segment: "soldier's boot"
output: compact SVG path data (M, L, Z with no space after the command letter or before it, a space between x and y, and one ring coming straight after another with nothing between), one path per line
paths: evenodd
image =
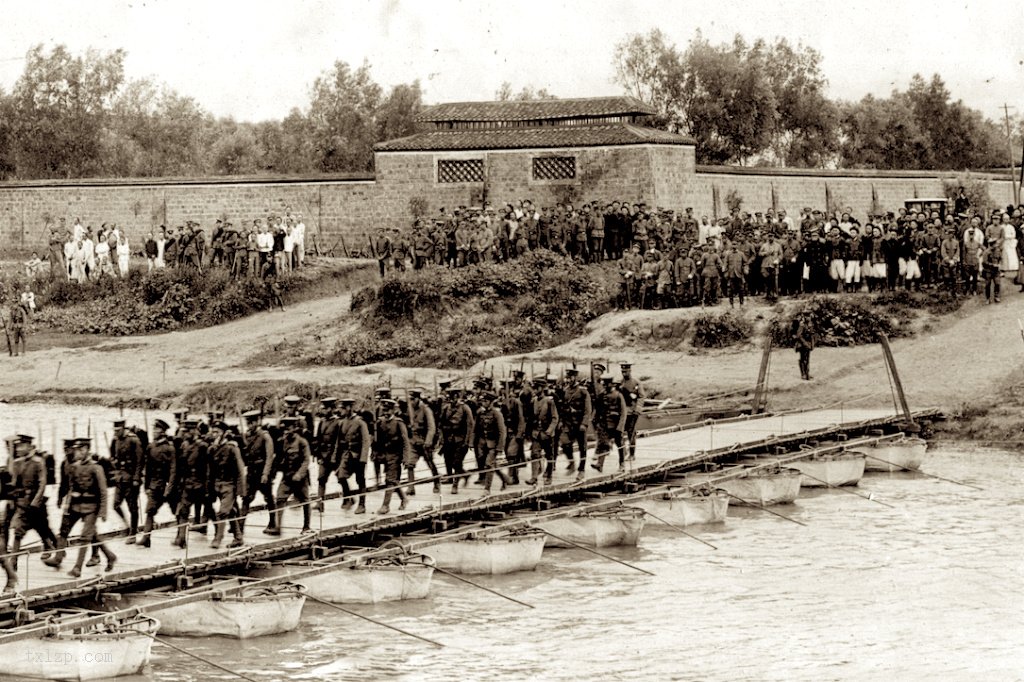
M151 547L151 534L154 524L154 517L151 515L147 515L144 525L142 535L139 544L143 547L147 548Z
M324 497L326 493L326 485L321 483L318 487L318 500L316 506L316 511L320 512L320 513L324 512Z
M270 511L268 525L263 531L264 534L272 536L277 536L281 535L281 530L282 511Z
M104 544L98 545L105 556L107 563L105 567L105 572L110 572L112 571L117 560L117 556Z
M84 546L79 548L79 550L75 564L69 572L69 576L76 578L81 577L82 568L85 561L85 556L87 552L87 548Z
M0 562L6 575L6 583L3 592L8 593L16 592L18 588L18 580L17 575L11 565L10 559L4 558Z
M179 524L175 538L172 542L172 546L181 548L185 548L187 543L187 536L186 527L179 519Z
M309 504L305 504L302 509L303 515L303 526L301 532L306 533L311 532L311 508Z
M215 532L214 537L210 543L210 547L215 549L219 548L222 542L224 534L224 521L219 521L215 523Z
M396 492L400 500L399 511L407 509L407 497L404 491L399 487Z
M381 507L377 510L377 514L388 514L390 511L389 507L392 495L392 490L387 490L384 495L384 499Z
M497 476L501 482L501 486L500 490L504 490L510 485L511 481L509 477L503 471L499 470L495 472Z
M526 486L527 485L533 486L537 484L541 473L541 459L534 458L531 462L531 478L525 481Z
M359 503L354 513L357 514L365 514L366 512L365 499L365 495L361 495L359 499Z
M67 541L63 538L58 538L57 550L49 557L41 561L46 565L53 568L59 568L65 556L64 548L66 547Z
M410 482L415 480L415 466L407 466L406 468L408 476L408 479ZM410 484L405 491L407 495L411 496L415 496L415 485Z
M427 461L433 480L432 492L438 495L441 491L438 467L434 463L432 457L428 457Z
M136 544L137 540L137 535L138 531L137 527L133 527L129 529L127 540L125 544L131 545L132 544Z
M573 449L571 444L567 444L563 446L562 451L566 458L568 462L566 469L566 472L571 472L575 470L575 464L573 456Z
M84 566L91 567L99 565L100 561L99 550L98 546L94 545L91 550L91 555L89 559Z
M547 461L544 476L544 483L547 485L552 484L555 465L554 459Z
M232 520L230 524L233 537L232 541L228 544L228 548L240 547L244 545L244 540L242 526L240 520Z

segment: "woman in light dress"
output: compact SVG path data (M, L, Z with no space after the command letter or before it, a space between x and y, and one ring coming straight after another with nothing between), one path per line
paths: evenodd
M106 233L102 232L98 233L94 249L95 256L96 270L94 274L97 279L101 274L113 275L113 271L109 244L106 237Z
M1012 271L1016 273L1019 268L1019 262L1017 254L1017 241L1016 228L1010 221L1010 217L1008 213L1003 213L1000 228L1003 245L1000 269L1004 272Z
M118 272L121 277L127 277L129 269L130 253L130 248L126 236L122 234L119 239L116 250L118 266Z

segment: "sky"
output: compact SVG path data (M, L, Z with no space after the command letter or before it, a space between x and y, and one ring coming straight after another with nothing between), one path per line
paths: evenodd
M782 37L814 47L823 55L822 69L833 98L858 99L867 94L886 97L893 88L904 89L914 73L940 73L952 95L997 121L1006 102L1012 115L1024 113L1024 9L1012 0L845 2L814 0L730 1L518 0L289 0L267 1L167 0L0 0L0 87L10 91L24 67L24 55L34 44L65 44L73 51L126 49L126 77L155 79L192 98L215 115L250 121L285 117L293 107L306 108L312 81L338 59L356 66L368 60L374 79L385 88L419 78L428 103L490 99L505 80L516 90L529 84L564 98L618 94L612 62L613 47L628 35L659 28L682 49L699 28L712 43L728 42L737 31L749 39Z

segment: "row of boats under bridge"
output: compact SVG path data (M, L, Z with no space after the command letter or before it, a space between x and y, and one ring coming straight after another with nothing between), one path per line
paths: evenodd
M847 432L834 433L835 440L810 439L791 448L767 442L759 451L734 451L728 456L691 458L690 466L664 467L658 475L639 475L641 470L616 476L599 490L550 489L526 505L493 500L482 510L469 503L463 511L476 513L476 518L452 518L403 533L377 534L373 544L324 546L311 558L308 553L267 560L243 560L241 564L147 589L125 591L94 586L91 597L39 613L16 612L0 635L0 655L8 674L35 679L97 679L136 674L148 663L152 644L162 636L251 638L297 629L306 602L320 602L358 616L344 605L427 598L436 572L487 590L464 576L475 574L497 575L537 568L546 548L577 547L625 564L599 551L602 547L637 544L646 525L668 526L698 540L699 525L724 522L731 504L751 505L784 516L768 507L794 502L803 487L854 487L867 471L918 471L927 451L924 439L870 429L850 440ZM90 659L88 653L100 650L109 655Z

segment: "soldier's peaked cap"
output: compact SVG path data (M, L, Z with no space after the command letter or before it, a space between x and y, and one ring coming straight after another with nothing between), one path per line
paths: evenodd
M333 406L338 402L338 398L334 397L326 397L321 399L321 404L325 406Z
M495 393L491 391L485 391L481 393L480 397L484 400L492 401L496 399L497 397Z
M578 369L576 368L567 368L564 373L568 376L573 376L578 375Z
M344 406L352 406L356 403L356 399L347 397L340 399L340 404Z
M601 373L605 372L607 368L604 364L600 363L594 363L592 366L593 370Z
M124 427L126 424L126 420L122 419L117 419L113 421L113 425L115 428L118 427Z
M521 378L525 377L525 373L523 370L517 369L512 371L514 372L512 373L514 377Z
M605 373L600 376L600 380L603 382L609 382L613 381L614 377L610 374L609 373Z
M245 412L242 416L248 421L253 421L258 420L261 416L260 410L255 409Z
M632 367L632 363L631 363L625 362L627 363L620 363L620 368L623 369L629 369Z
M154 422L154 428L165 430L169 429L169 424L165 421L161 419L156 419Z
M214 420L210 425L210 429L218 429L222 431L226 431L229 430L229 426L223 421L219 420Z
M418 387L414 387L409 390L409 396L422 396L426 391L422 388Z
M440 381L438 384L439 389L443 391L449 389L453 383L452 380L447 380L443 381Z
M302 398L296 395L287 395L282 398L285 403L298 403L302 401Z
M292 416L287 416L280 419L280 424L288 426L295 425L299 425L302 420L300 417Z
M388 387L380 387L376 389L375 388L375 393L379 395L390 395L391 391L392 390Z
M63 438L63 444L65 448L70 448L75 446L77 442L77 438Z
M398 403L392 399L385 399L381 401L381 405L385 407L392 408L397 407Z
M185 418L182 423L185 427L192 428L198 426L198 420L193 418Z

